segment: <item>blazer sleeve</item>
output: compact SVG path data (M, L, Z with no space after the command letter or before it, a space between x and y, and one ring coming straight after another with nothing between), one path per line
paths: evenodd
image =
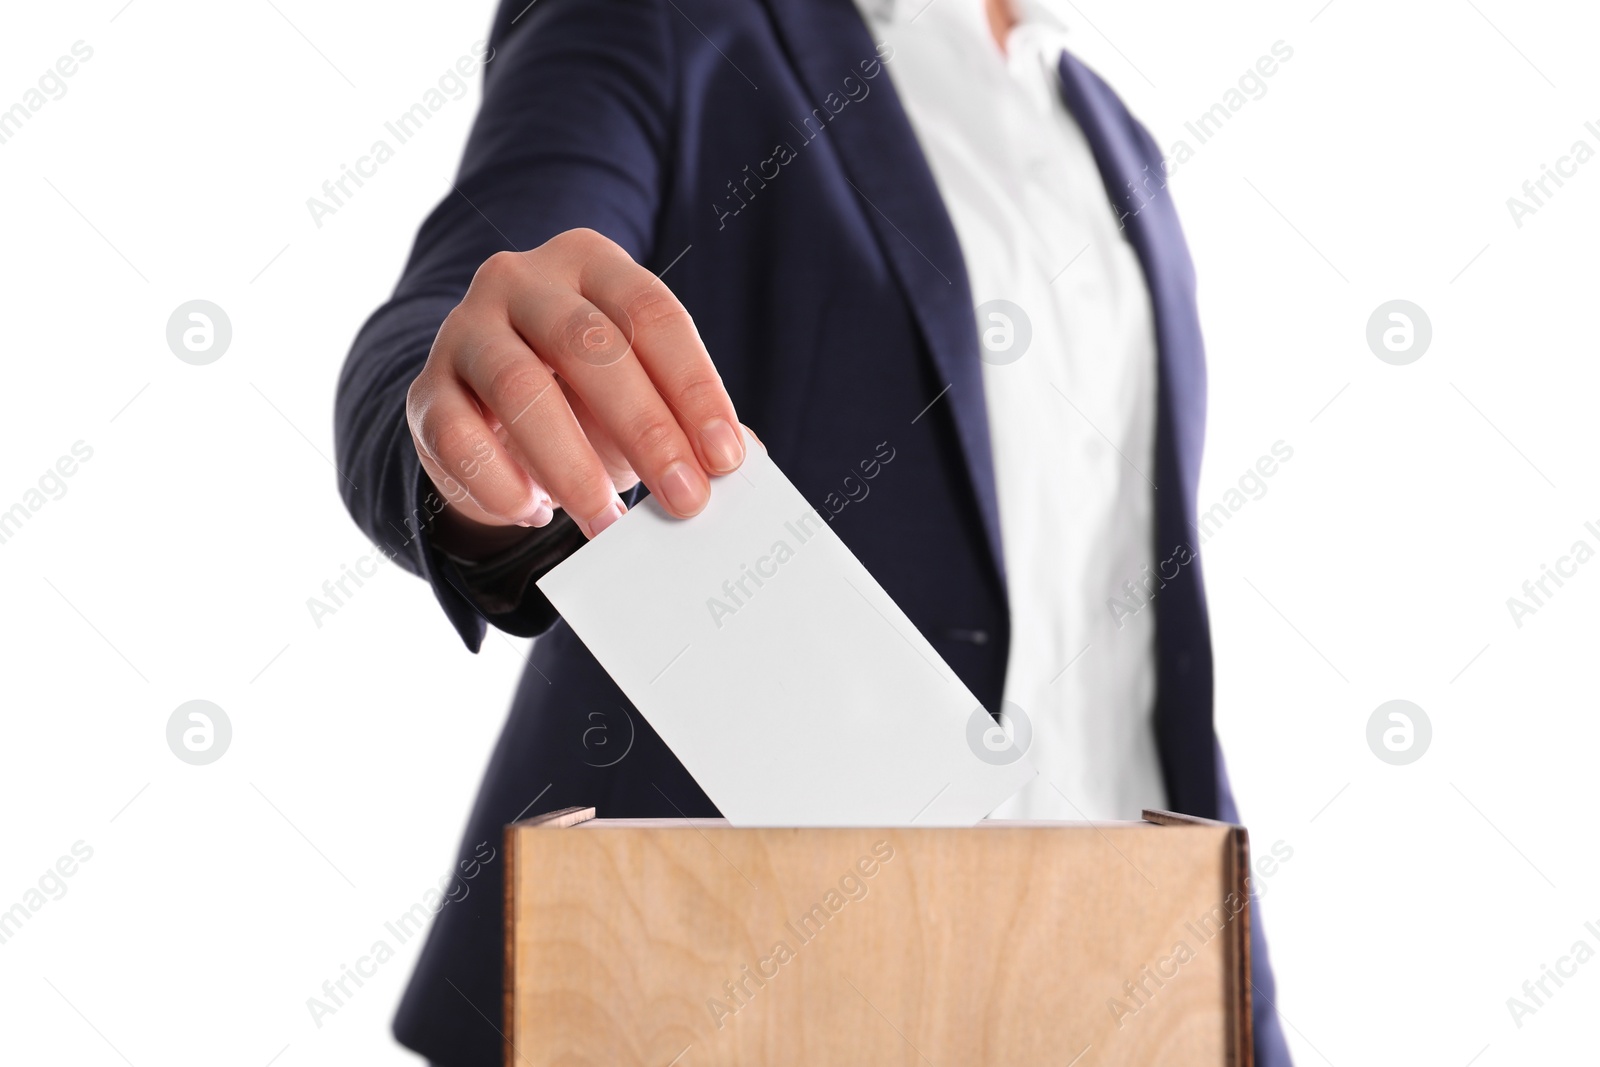
M388 557L429 582L448 619L471 651L478 651L490 621L522 636L536 636L555 622L558 613L529 580L520 605L503 613L486 612L459 564L434 548L428 533L432 519L444 506L414 451L404 413L407 388L422 368L441 323L463 297L477 268L498 250L530 250L565 230L588 227L608 236L642 263L651 257L676 89L672 34L659 0L511 0L502 9L484 61L484 97L452 189L422 224L395 292L365 323L354 341L337 384L335 434L342 497L357 524ZM553 564L582 543L553 522L549 536ZM507 9L525 9L520 19Z

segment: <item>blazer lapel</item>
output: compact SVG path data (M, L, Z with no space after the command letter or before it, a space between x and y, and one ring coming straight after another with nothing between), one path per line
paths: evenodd
M1182 543L1198 546L1191 538L1204 431L1206 371L1195 295L1194 272L1154 142L1128 115L1109 88L1072 56L1064 54L1060 66L1062 96L1091 144L1108 195L1141 262L1151 297L1159 356L1156 438L1155 547L1163 551ZM1198 559L1182 569L1179 581L1163 595L1155 617L1158 653L1156 722L1170 808L1212 817L1221 809L1213 718L1211 647Z
M845 174L913 311L931 355L939 384L928 396L934 410L948 404L1002 592L1005 578L996 490L975 318L964 262L958 239L923 153L886 71L874 80L871 96L842 110L825 128ZM860 77L859 63L876 58L876 46L852 0L767 0L767 6L809 97L819 109L831 98L842 99L841 86L845 76Z
M1157 436L1166 431L1180 481L1176 499L1165 492L1169 486L1159 485L1158 494L1170 506L1176 505L1181 528L1193 512L1204 433L1206 371L1194 292L1193 268L1164 175L1149 162L1159 156L1153 143L1142 143L1146 135L1132 122L1110 89L1077 59L1064 52L1059 66L1063 99L1090 143L1109 198L1140 260L1151 297L1159 356L1160 405Z

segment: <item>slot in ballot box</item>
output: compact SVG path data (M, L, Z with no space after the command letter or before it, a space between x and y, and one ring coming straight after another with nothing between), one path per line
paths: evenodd
M1006 1067L1010 1065L1251 1065L1248 835L1241 827L1149 810L1139 823L984 822L970 828L733 828L722 820L597 820L592 808L559 811L506 828L505 1064L675 1067L873 1064Z

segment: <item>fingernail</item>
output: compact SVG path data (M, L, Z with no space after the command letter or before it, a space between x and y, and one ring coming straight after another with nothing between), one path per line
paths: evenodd
M540 500L531 514L517 524L527 527L541 528L549 524L553 517L553 511L549 503L544 500Z
M615 499L597 515L591 518L587 524L589 538L596 537L624 514L625 509L620 499Z
M716 473L727 473L737 468L744 460L744 447L734 428L725 420L719 418L707 423L701 431L707 446L707 457Z
M706 488L698 473L682 460L672 464L662 475L660 485L661 492L666 502L673 511L685 516L696 514L704 507L706 500Z

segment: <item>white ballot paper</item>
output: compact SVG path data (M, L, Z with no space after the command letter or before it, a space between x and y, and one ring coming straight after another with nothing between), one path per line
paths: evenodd
M733 825L749 826L974 825L1035 775L1010 727L996 722L753 438L747 436L747 458L738 472L715 479L709 505L692 520L675 519L650 497L543 577L538 586Z

